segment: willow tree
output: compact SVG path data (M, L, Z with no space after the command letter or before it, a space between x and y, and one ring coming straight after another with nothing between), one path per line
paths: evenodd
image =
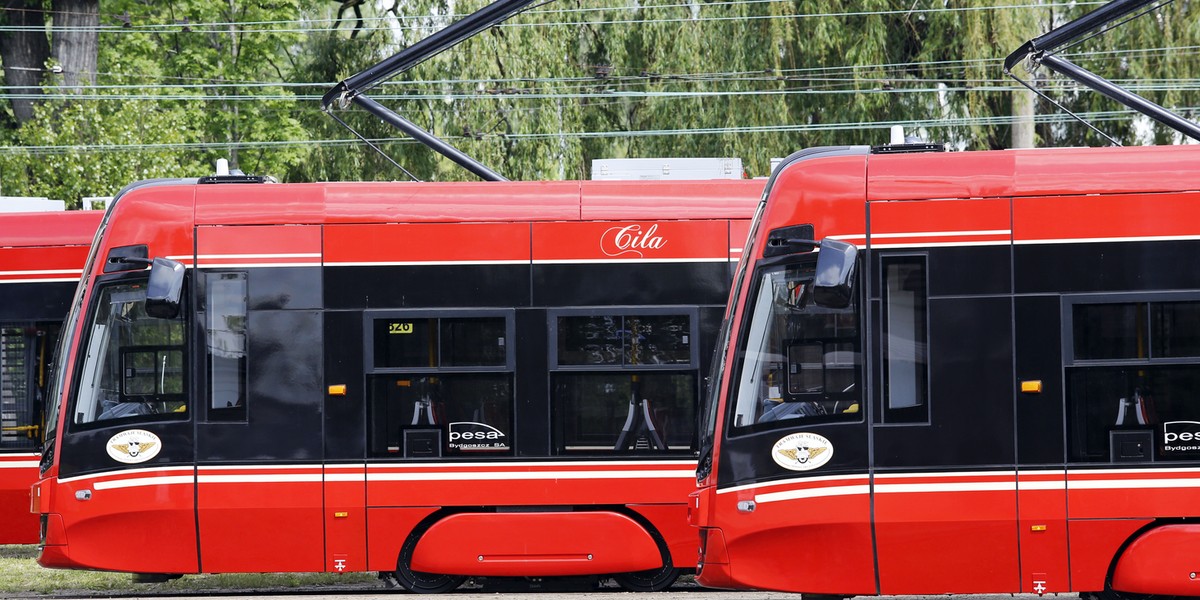
M397 148L416 144L393 128L361 110L335 110L334 114L360 135L369 139L386 154L380 154L355 138L347 129L321 110L319 101L308 100L295 103L294 113L312 142L304 159L282 174L288 181L386 180L407 178L388 158L397 152ZM301 93L313 98L320 97L338 82L380 61L396 51L389 28L365 26L366 31L349 38L353 30L346 26L330 27L333 15L328 10L311 12L312 23L321 25L302 39L288 57L291 82L307 85L299 88ZM430 156L421 156L424 172L432 165ZM340 140L353 140L347 144Z
M976 149L1006 146L1007 124L971 125L974 120L1011 114L1012 84L1001 83L1000 58L1039 31L1037 6L1012 8L997 0L981 0L963 10L942 2L901 3L894 0L739 2L659 0L598 3L577 1L552 3L527 12L401 76L390 89L405 92L389 104L512 178L587 177L590 159L629 156L736 156L744 159L750 174L766 174L771 159L810 145L886 143L888 123L920 123L930 138ZM396 31L397 46L407 45L484 3L416 0L405 5L407 17ZM446 160L428 160L426 150L405 146L396 152L429 178L472 178Z
M1200 16L1189 10L1194 4L1184 2L1166 4L1147 14L1127 20L1105 32L1063 49L1059 52L1077 64L1133 91L1194 121L1200 113L1200 92L1195 85L1200 69L1195 60L1200 41ZM1066 78L1043 69L1039 80L1049 96L1085 118L1108 136L1123 144L1176 143L1183 141L1182 135ZM1072 120L1039 126L1039 131L1048 145L1102 145L1110 143L1107 139L1081 123ZM1076 18L1092 7L1071 7L1054 13L1055 22ZM1047 113L1062 112L1050 104L1041 109Z

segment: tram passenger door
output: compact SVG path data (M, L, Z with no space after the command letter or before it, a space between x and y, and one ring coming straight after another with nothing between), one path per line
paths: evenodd
M1056 593L1079 589L1080 580L1073 581L1069 561L1066 476L1065 393L1063 378L1063 310L1061 296L1064 246L1059 244L1024 244L1020 241L1057 236L1065 214L1054 209L1060 201L1048 197L1022 198L1013 199L1014 266L1015 402L1017 425L1017 456L1023 593ZM1080 274L1084 279L1093 280L1093 274ZM1107 557L1100 572L1107 572ZM1076 549L1086 548L1091 544L1084 543ZM1088 529L1094 522L1082 525Z
M200 227L196 231L197 258L196 371L199 394L196 426L197 510L202 572L324 571L324 548L322 441L323 366L320 226Z
M1010 202L1006 199L873 202L869 207L870 330L879 334L873 338L872 395L873 505L880 594L1019 592L1019 576L1013 402Z

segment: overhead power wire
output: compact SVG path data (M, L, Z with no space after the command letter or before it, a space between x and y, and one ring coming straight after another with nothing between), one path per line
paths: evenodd
M1061 55L1066 51L1072 48L1076 47L1143 16L1174 2L1174 0L1164 0L1124 19L1117 23L1111 23L1079 39L1069 43L1054 51L1049 53L1053 55Z
M797 13L782 15L743 15L637 19L586 20L578 21L532 22L515 21L496 25L498 29L519 28L568 27L693 22L718 22L734 20L747 21L785 19L816 19L921 14L952 13L1025 9L1043 10L1048 8L1086 6L1103 2L1063 2L1044 4L1034 3L991 6L920 8L866 11L851 11L820 13ZM268 33L318 33L338 31L341 27L301 27L297 25L315 21L308 19L299 20L194 23L180 22L141 26L105 25L94 27L83 26L57 28L64 31L131 34L168 32L175 33L227 34ZM43 31L44 27L0 25L0 31ZM611 7L604 10L619 11L649 10L657 7L652 5ZM389 25L357 28L361 31L391 31L393 27ZM756 0L734 1L721 3L725 6L756 2ZM456 14L436 17L447 22L460 16ZM409 20L431 21L429 16L403 18ZM376 20L389 20L391 17L377 17ZM269 28L264 25L282 25ZM702 10L708 5L699 5Z
M565 136L575 138L610 138L700 135L734 135L758 133L807 133L834 130L887 130L896 125L912 128L935 129L950 127L999 126L1010 125L1021 118L1009 115L989 117L966 117L872 122L868 121L812 124L793 124L708 128L663 129L632 131L603 131L482 134L483 139L505 139L519 141L556 140ZM218 142L184 142L149 144L89 145L0 146L0 154L18 154L47 155L76 152L185 151L208 151L321 145L326 146L355 145L362 141L355 138L342 139ZM1140 114L1130 110L1078 113L1082 117L1099 122L1129 121L1141 118ZM1060 124L1073 122L1072 118L1058 114L1040 114L1033 117L1036 124ZM417 144L408 137L367 138L375 144ZM445 136L455 140L479 140L477 136ZM1183 110L1197 111L1200 107L1189 107Z
M1072 118L1083 124L1106 139L1114 146L1122 146L1117 140L1095 126L1088 120L1071 111L1060 103L1035 86L1012 74L1012 78L1042 98L1048 101L1060 110L1064 112Z
M812 79L813 74L852 73L863 71L890 71L904 74L909 71L925 71L936 70L946 72L971 65L1001 65L1004 58L982 58L933 61L918 61L856 65L839 65L771 70L682 73L641 73L634 75L621 75L622 67L613 66L613 73L603 81L640 81L647 80L670 81L678 83L761 79L786 78ZM233 80L221 82L208 82L206 78L163 75L147 76L143 74L96 72L96 76L128 78L142 77L153 80L180 80L201 82L192 84L160 83L153 86L183 89L249 89L270 87L293 88L313 87L328 89L336 82L296 82ZM430 85L450 85L571 82L594 83L598 81L595 76L563 76L559 77L521 77L478 79L439 79L393 80L380 83L384 87L408 87ZM1100 60L1123 60L1131 53L1147 56L1166 55L1200 54L1200 45L1191 45L1122 50L1101 50L1072 53L1064 56L1072 59L1089 58ZM147 89L148 83L140 83L87 85L84 89ZM77 91L81 86L41 85L42 90L68 89ZM50 72L47 68L10 67L15 70ZM0 86L0 91L11 89L28 90L30 86ZM860 81L862 77L845 77L845 81ZM943 77L937 81L963 81L959 79ZM590 65L575 65L582 70ZM992 81L1003 81L998 76Z
M606 86L591 84L525 87L499 86L470 91L471 85L451 90L436 87L373 95L376 99L399 102L445 102L579 100L613 99L706 99L775 96L811 96L943 94L948 93L1009 93L1016 87L1002 79L894 79L890 78L838 79L811 79L800 85L754 89L700 89L682 90L644 89L646 82L622 82ZM285 93L274 92L226 94L204 93L204 85L186 89L202 93L185 93L165 91L141 93L99 93L71 92L69 87L55 89L68 91L28 92L29 87L5 86L0 99L54 100L122 102L146 101L161 102L232 102L247 104L272 102L305 103L320 100L322 94L297 92ZM1115 80L1131 91L1200 91L1200 78L1162 80L1144 79ZM1041 86L1041 90L1062 91L1082 90L1083 86L1072 82L1055 81ZM121 86L120 91L135 89ZM746 79L731 83L747 83ZM165 90L176 89L166 85Z
M926 87L911 89L896 87L888 89L790 89L716 91L638 91L552 92L458 93L433 93L417 95L378 94L371 96L379 100L402 101L430 101L527 100L599 99L604 98L676 98L680 99L765 96L910 94L915 93L932 94L950 92L1010 92L1015 86L997 86L951 87ZM271 101L308 102L320 100L321 94L269 95L212 95L126 94L122 95L57 93L49 94L12 93L0 95L0 98L42 100L179 101L225 102L249 103Z
M661 84L718 83L785 80L802 80L811 85L815 82L842 82L858 84L882 79L894 74L889 82L894 85L907 85L923 81L948 84L977 82L999 84L1005 78L973 79L935 73L951 73L970 65L1002 65L1002 58L953 60L810 67L792 69L686 73L655 73L621 74L621 67L613 67L613 74L601 80L593 76L521 77L478 79L428 79L389 81L381 85L386 88L414 88L434 86L462 86L479 85L501 88L547 84L573 84L584 89L602 83L610 87L639 86L653 81ZM296 89L311 88L325 90L332 86L333 82L238 81L208 82L198 77L178 77L161 75L148 77L153 80L184 80L198 83L149 83L101 84L83 86L41 85L39 99L50 98L55 90L69 90L75 99L85 99L74 93L82 90L168 89L179 90L216 90L229 89L241 91L268 88ZM1125 60L1129 54L1152 56L1171 54L1175 56L1200 54L1200 45L1146 48L1126 51L1109 50L1071 53L1067 56L1073 59L1088 58L1095 60ZM128 78L145 76L124 73L98 72L97 76ZM8 97L2 93L9 90L27 91L31 86L0 86L0 98ZM1161 80L1114 80L1132 85ZM13 67L20 70L49 72L43 68ZM927 77L912 77L910 72L931 72ZM881 71L867 76L851 75L863 71ZM1164 87L1154 89L1178 90L1191 87ZM841 73L847 74L839 78L833 76ZM588 65L577 65L582 69Z
M420 182L421 180L414 175L408 170L381 149L369 139L365 137L331 111L329 113L332 118L353 134L361 141L365 143L378 154L383 157L394 166L399 169L413 181Z
M427 21L431 19L431 15L411 16L402 16L390 11L392 16L365 16L361 18L305 17L299 19L244 21L183 22L177 19L169 23L137 25L125 25L126 21L137 17L126 13L96 13L19 8L0 8L0 12L38 12L52 16L56 14L86 16L97 16L120 22L122 28L136 28L152 30L163 28L226 27L244 25L293 25L307 23L333 23L348 20L368 22L400 21ZM764 4L790 4L795 0L725 0L702 3L687 1L677 3L627 4L569 8L531 9L523 12L528 15L576 14L602 12L667 10L681 8L692 9L697 7L707 9ZM825 13L829 15L884 14L905 14L922 11L957 10L980 10L1030 7L1035 5L1017 4L998 7L974 7L931 9L899 9L892 11L867 11L840 13ZM1065 2L1036 5L1045 8L1072 7L1105 4L1100 0L1077 2ZM432 15L449 20L461 18L463 14Z

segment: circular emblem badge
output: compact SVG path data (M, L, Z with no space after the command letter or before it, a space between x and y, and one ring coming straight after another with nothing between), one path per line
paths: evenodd
M797 471L806 471L816 469L829 462L833 454L833 447L829 440L820 435L806 432L789 434L776 442L772 449L772 457L776 463L787 469Z
M119 462L129 464L141 463L150 460L159 454L161 447L161 442L158 436L151 432L138 429L122 431L111 437L106 444L106 448L110 457Z

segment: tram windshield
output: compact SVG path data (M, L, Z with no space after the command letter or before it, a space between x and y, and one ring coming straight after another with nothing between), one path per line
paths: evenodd
M78 392L70 420L77 426L105 423L121 419L186 418L186 399L184 383L184 325L182 319L165 319L152 317L146 314L146 286L144 282L111 284L99 290L83 351L83 365L78 376Z
M830 308L813 302L813 282L817 267L816 255L806 255L797 262L762 269L757 279L757 290L752 294L751 317L743 332L738 355L743 366L738 377L731 424L734 429L767 429L802 420L807 422L859 421L862 417L861 350L858 303L852 300L846 308Z

